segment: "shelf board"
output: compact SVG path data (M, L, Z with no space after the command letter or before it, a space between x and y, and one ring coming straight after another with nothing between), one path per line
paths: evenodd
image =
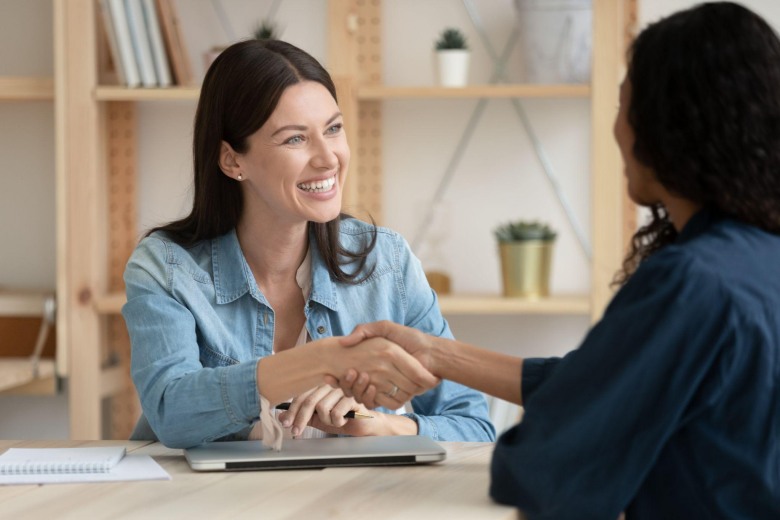
M548 315L590 315L590 299L588 295L557 295L540 299L511 298L494 295L446 295L439 298L439 303L442 313L446 315L519 315L523 314Z
M97 313L104 315L117 315L121 313L121 309L126 301L126 296L124 292L120 292L116 293L112 293L96 298L94 307Z
M426 87L388 86L357 86L357 97L361 100L376 100L410 98L580 98L590 97L590 84L562 84L552 85L518 84L516 85L474 85L455 88L430 86Z
M53 78L49 77L22 77L0 76L0 101L30 101L53 100L54 96L54 87Z
M51 297L53 293L42 291L34 291L4 290L0 289L0 316L21 317L42 317L45 312L45 307L47 298Z
M357 93L359 100L373 100L415 98L584 98L590 96L590 86L586 84L529 85L476 85L457 88L441 87L410 87L358 86ZM160 100L197 100L200 91L200 87L140 88L129 88L117 86L98 86L95 91L95 98L100 101L137 101Z
M502 315L528 314L545 315L590 315L590 300L588 295L558 295L536 300L516 298L507 298L495 295L448 295L439 297L439 304L443 314L458 315L489 315L493 314ZM126 300L124 293L112 293L97 299L95 303L95 307L98 313L106 315L119 314Z
M200 87L178 87L158 88L130 88L118 86L98 86L95 90L95 99L99 101L150 101L173 100L197 100L200 92Z

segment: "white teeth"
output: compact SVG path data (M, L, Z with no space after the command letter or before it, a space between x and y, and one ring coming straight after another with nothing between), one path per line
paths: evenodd
M321 181L316 181L309 183L302 183L296 186L305 191L317 193L318 192L327 192L332 188L335 183L335 174L334 176L325 180Z

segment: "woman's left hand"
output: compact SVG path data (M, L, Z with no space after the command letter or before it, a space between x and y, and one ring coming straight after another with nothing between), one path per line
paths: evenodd
M406 417L389 415L369 410L350 397L346 397L340 388L334 388L328 385L322 385L306 392L293 399L288 410L278 416L284 427L291 427L293 437L300 435L305 426L310 426L331 434L344 434L354 436L406 434L416 434L418 429L415 421ZM371 418L360 418L348 419L343 416L351 411L373 417Z

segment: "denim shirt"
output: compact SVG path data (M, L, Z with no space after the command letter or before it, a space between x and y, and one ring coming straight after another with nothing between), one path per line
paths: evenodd
M258 287L241 249L234 230L225 235L184 248L159 231L142 240L128 262L124 276L128 301L122 309L132 344L131 372L144 412L131 438L158 440L170 447L185 448L208 441L246 439L253 424L260 418L256 368L258 360L273 353L275 313ZM309 243L312 259L312 288L305 306L306 327L312 340L349 334L358 324L380 320L391 320L437 336L453 337L420 265L401 236L385 228L377 228L377 242L365 265L375 267L369 278L355 286L333 281L312 236ZM411 401L414 413L404 414L417 422L420 434L442 441L495 441L495 430L489 419L486 401L481 393L447 380ZM371 225L349 218L341 223L340 238L342 245L353 251L370 238Z

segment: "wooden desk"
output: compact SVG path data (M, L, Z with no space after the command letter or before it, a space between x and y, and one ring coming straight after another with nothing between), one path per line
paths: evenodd
M168 449L158 443L123 441L0 441L0 453L11 447L47 447L123 445L131 452L152 455L172 477L172 481L157 481L0 487L0 518L28 519L75 518L83 519L116 518L168 519L173 518L246 518L311 520L332 518L341 520L420 519L478 519L521 519L515 509L494 504L488 496L489 463L493 445L489 443L441 443L449 452L444 462L431 465L382 467L332 468L317 470L197 473L190 470L180 450Z

